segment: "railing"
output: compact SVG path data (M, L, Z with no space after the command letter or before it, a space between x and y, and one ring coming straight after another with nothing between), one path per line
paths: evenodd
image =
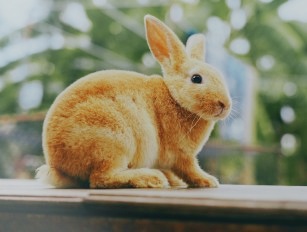
M77 189L56 189L40 184L35 181L9 180L0 180L0 231L194 231L282 231L307 231L307 187L262 186L223 185L219 188L211 189L125 189L101 190Z

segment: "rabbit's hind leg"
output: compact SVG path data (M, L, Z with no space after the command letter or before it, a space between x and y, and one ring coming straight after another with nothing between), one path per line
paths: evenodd
M105 164L106 163L102 162L102 168L97 168L91 173L90 178L90 187L93 188L161 188L170 187L167 179L163 173L160 170L147 168L131 169L127 169L121 170L119 169L105 172Z
M55 186L57 188L76 188L83 187L84 183L77 179L68 176L54 168L53 168L48 165L44 165L37 169L36 178L40 180L41 182Z

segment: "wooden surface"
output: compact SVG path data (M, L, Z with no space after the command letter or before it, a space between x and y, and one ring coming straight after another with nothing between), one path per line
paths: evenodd
M219 188L213 189L135 189L101 190L77 189L55 189L49 186L43 185L35 181L5 180L0 180L0 232L5 231L307 231L307 187L260 186L224 185Z

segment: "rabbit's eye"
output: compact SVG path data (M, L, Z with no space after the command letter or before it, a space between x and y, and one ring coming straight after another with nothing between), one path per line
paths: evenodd
M202 76L198 74L194 74L191 78L192 83L199 84L203 83L202 82Z

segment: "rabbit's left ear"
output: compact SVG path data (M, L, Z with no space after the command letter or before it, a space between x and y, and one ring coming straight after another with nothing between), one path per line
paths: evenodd
M192 58L193 58L197 59L201 61L205 61L205 36L202 34L194 34L189 37L187 42L186 45L186 51L188 55Z
M185 48L184 46L174 32L158 19L150 15L146 15L145 18L146 35L148 44L152 53L156 59L161 65L165 69L163 70L168 70L179 71L183 62L185 61L186 57Z

